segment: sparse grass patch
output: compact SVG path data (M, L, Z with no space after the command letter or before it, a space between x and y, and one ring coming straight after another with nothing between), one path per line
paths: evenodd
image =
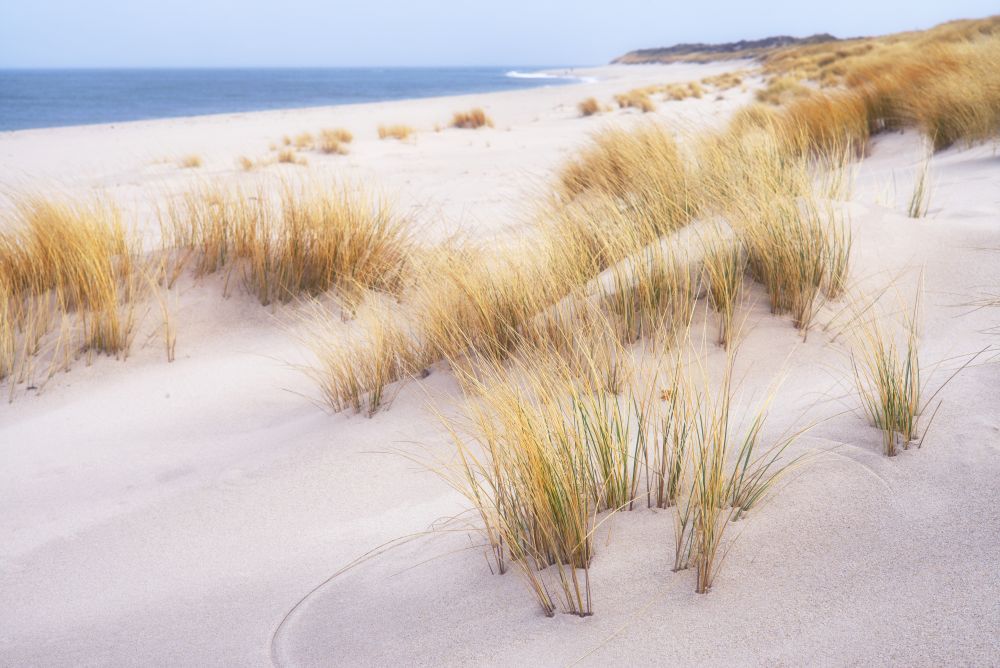
M465 112L454 112L451 124L452 127L466 129L478 129L484 127L494 127L493 121L482 109L477 107Z
M349 131L339 128L335 129L326 129L321 131L319 138L319 150L324 153L329 154L338 154L343 155L349 152L347 145L353 140L353 136Z
M335 413L349 409L371 417L392 399L387 393L388 386L418 372L424 360L419 343L404 321L384 307L369 303L353 324L353 332L337 335L347 327L340 315L334 314L328 309L315 301L301 317L299 337L314 356L314 362L303 368L305 372L320 388L324 404Z
M928 157L916 172L913 189L910 199L907 213L910 218L920 218L926 215L929 204L930 194L929 174L930 168L930 159Z
M179 166L182 168L197 168L203 166L203 161L200 155L194 154L190 154L179 159Z
M305 159L301 157L292 149L281 149L277 155L277 162L283 164L295 164L302 165L306 164Z
M743 78L741 72L728 72L717 75L705 77L701 80L701 84L715 88L718 90L725 90L739 86L743 83Z
M886 456L895 456L900 446L906 450L917 437L917 419L922 408L918 329L920 299L918 294L911 312L905 316L904 329L905 345L898 345L895 334L887 330L882 317L874 307L861 312L854 320L852 363L856 386L862 401L862 405L872 422L883 433L883 451Z
M578 109L582 117L591 116L597 114L601 111L600 103L593 97L589 97L578 103Z
M812 92L809 87L803 85L797 80L789 76L779 76L769 79L765 88L757 90L755 94L757 101L773 105L780 105L794 99L809 96Z
M393 124L391 125L379 125L378 130L379 139L387 139L391 138L403 141L409 138L415 131L411 126L402 124Z
M629 108L635 108L644 113L655 111L656 107L646 91L640 89L636 89L623 94L615 95L615 100L621 109Z
M801 431L782 437L764 450L762 434L773 395L773 391L744 422L742 429L734 434L735 419L732 415L733 389L732 380L734 357L732 351L728 356L723 378L718 387L711 386L703 369L699 372L681 371L678 364L675 373L685 374L672 385L675 397L672 431L685 449L678 461L691 463L677 476L681 492L675 502L675 570L683 570L693 564L696 569L696 593L708 593L723 559L720 551L726 530L731 523L753 508L773 487L775 482L799 460L782 461L783 452L801 435Z
M301 150L312 149L315 143L315 138L310 132L303 132L295 136L293 143L296 148Z

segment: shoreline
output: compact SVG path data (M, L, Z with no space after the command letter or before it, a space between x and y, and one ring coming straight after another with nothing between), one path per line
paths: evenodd
M252 108L240 110L216 111L193 114L182 114L130 119L7 129L0 128L0 136L11 133L99 126L114 126L132 123L173 120L182 120L209 117L234 116L253 113L304 111L370 104L377 104L469 95L515 92L551 86L560 86L597 82L596 78L562 73L583 69L593 69L593 66L553 67L521 70L511 66L499 66L495 68L504 71L501 78L515 81L534 82L515 87L501 87L478 91L465 91L442 94L413 95L406 97L388 97L353 102L349 101L326 104L305 104L301 106L287 106L268 108ZM137 68L119 71L134 72L156 71L179 72L197 72L201 71L232 72L334 70L352 71L418 70L464 70L493 69L472 67L464 68L424 68L420 67L360 68ZM86 72L112 72L117 70L102 68L84 68ZM42 71L65 73L73 70L59 69ZM29 73L31 70L6 70L20 74Z
M226 111L192 115L162 116L130 120L47 126L6 130L0 129L0 141L13 135L54 131L64 131L91 128L110 128L169 121L181 122L202 119L215 119L220 120L241 118L251 114L282 114L286 113L326 111L370 105L403 104L420 101L523 93L555 87L583 86L606 83L615 79L628 80L629 76L622 76L629 70L648 69L642 74L655 76L654 70L662 70L670 77L670 68L689 68L693 64L683 63L667 63L663 64L613 64L597 66L585 66L569 68L573 72L601 72L604 77L587 74L563 76L556 73L568 68L546 68L522 73L517 70L511 70L505 75L512 79L536 80L541 79L555 82L563 78L567 83L556 83L515 88L436 95L419 96L318 105L297 106L239 111ZM727 69L739 69L752 61L719 61L714 63L699 63L694 66L720 67ZM608 78L605 71L615 70L616 74ZM509 72L518 72L523 76L510 76ZM550 74L554 76L535 76Z

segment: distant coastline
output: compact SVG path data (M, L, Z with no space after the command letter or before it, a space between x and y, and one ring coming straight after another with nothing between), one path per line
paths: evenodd
M612 64L663 64L681 62L705 63L714 61L753 58L758 58L773 50L791 46L813 45L844 40L826 33L801 38L784 35L752 40L742 40L737 42L719 43L682 43L667 47L650 48L631 51L612 60Z

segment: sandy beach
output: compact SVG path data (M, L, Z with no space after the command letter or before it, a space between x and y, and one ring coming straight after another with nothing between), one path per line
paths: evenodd
M844 305L825 304L805 342L788 320L771 315L761 286L750 287L737 365L739 409L757 402L778 375L783 376L766 426L769 437L816 422L791 452L813 455L780 482L778 492L733 527L724 565L709 595L696 594L684 574L672 572L673 522L668 511L645 508L615 515L594 536L598 549L591 567L594 615L543 617L516 573L492 575L478 537L452 529L474 523L464 498L406 454L448 459L453 449L429 403L452 410L462 395L454 376L439 363L425 379L394 385L392 404L372 417L323 410L312 382L296 367L308 358L291 327L298 305L264 306L240 291L224 299L221 277L183 278L169 296L177 325L177 359L164 359L155 304L143 308L132 352L125 362L104 356L55 376L37 390L20 385L0 407L0 664L12 666L153 665L373 666L378 665L992 665L1000 661L1000 375L995 364L973 363L947 384L923 445L888 458L853 394L847 349L834 324ZM735 63L611 66L574 71L595 81L501 93L0 133L0 189L21 192L51 190L76 198L104 192L151 236L158 234L153 203L202 183L276 184L295 176L363 185L384 195L429 244L457 235L479 241L519 237L559 166L601 128L660 121L685 132L720 127L752 99L761 79L699 98L661 102L650 114L619 108L581 119L576 104L591 95L610 107L613 95L644 86L697 80L747 66ZM851 170L853 186L841 205L853 232L852 281L870 291L892 282L908 293L924 277L921 353L934 389L971 355L996 345L999 310L969 304L1000 289L1000 159L995 142L940 151L929 159L931 191L926 217L907 217L907 202L928 151L921 136L910 130L879 135ZM307 165L267 164L245 172L238 159L272 162L283 136L343 127L355 135L345 156L299 151ZM496 127L472 131L447 127L453 111L483 108ZM406 141L378 139L379 124L406 123L417 131ZM203 160L198 168L181 168L178 161L194 153Z

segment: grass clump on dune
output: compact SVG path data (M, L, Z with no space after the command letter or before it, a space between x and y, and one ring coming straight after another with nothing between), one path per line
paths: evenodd
M779 105L794 99L809 96L811 92L810 88L801 84L798 80L790 76L785 75L774 77L768 80L766 87L755 92L755 97L758 102L774 105Z
M921 397L922 390L919 357L919 294L912 309L904 318L904 344L900 347L895 333L888 330L875 305L859 313L852 328L853 339L852 364L856 386L864 409L874 425L883 432L883 451L886 456L895 456L900 446L905 450L918 437L917 420L922 408Z
M0 312L4 316L0 331L0 376L15 375L17 381L25 381L36 372L32 365L38 356L48 359L47 377L69 366L80 354L103 353L123 358L130 352L136 321L136 304L143 291L143 271L137 238L124 225L118 208L101 198L87 203L73 203L32 195L13 202L12 216L6 231L0 234Z
M304 150L313 148L315 144L315 137L309 132L303 132L297 135L296 135L292 142L297 149Z
M593 613L589 574L598 512L616 512L630 507L638 497L649 423L642 419L653 399L630 391L623 398L606 392L602 375L587 372L600 364L571 369L557 356L542 353L521 358L510 366L486 366L475 382L474 398L467 402L463 423L443 419L459 453L459 464L440 471L477 509L500 573L515 564L546 615L551 616L558 610L583 616Z
M779 479L798 459L782 460L785 450L801 435L801 431L782 437L765 448L763 432L774 391L749 415L738 422L733 415L734 388L732 380L735 357L732 351L728 355L721 382L717 386L709 383L704 369L683 370L677 365L673 385L672 419L671 432L682 452L673 461L677 471L675 485L680 490L675 499L675 570L683 570L693 565L696 570L696 593L707 593L711 588L724 555L720 553L728 526L759 503Z
M412 299L422 324L421 331L438 357L461 363L461 358L468 356L476 361L499 362L507 359L530 335L529 322L545 308L559 299L559 283L555 275L548 271L538 253L527 248L515 255L488 253L483 249L469 246L447 246L423 257L416 271L416 286Z
M773 313L791 313L795 325L806 335L812 322L820 294L834 299L842 295L847 279L851 245L850 231L846 221L827 203L820 202L813 190L813 167L807 159L787 155L781 136L772 130L762 129L754 132L732 131L704 142L701 149L701 176L706 194L705 208L727 217L746 251L750 274L766 288Z
M391 138L399 140L406 140L410 135L414 133L414 129L410 126L402 124L395 124L391 125L379 125L378 132L379 139L387 139Z
M460 419L440 416L456 447L458 460L435 470L466 497L477 512L498 573L515 566L546 616L561 611L583 616L593 613L589 566L600 545L594 535L611 514L647 505L671 509L676 520L675 571L696 566L695 591L708 592L720 565L727 525L756 506L793 462L783 461L783 453L798 434L765 445L763 431L770 399L739 424L732 416L732 354L727 359L721 384L709 383L707 374L690 371L678 355L670 371L669 387L660 398L653 384L638 382L630 371L618 394L607 389L600 363L583 351L585 363L571 366L560 356L537 350L508 364L484 366L474 379ZM630 353L611 339L619 354L627 361Z
M665 127L649 122L633 130L608 129L594 135L589 145L585 146L576 157L565 164L558 176L560 193L564 201L596 195L609 195L637 224L654 230L658 235L674 230L688 222L697 210L698 196L696 185L673 136Z
M705 77L699 82L703 85L712 87L718 90L725 90L733 88L743 83L743 73L738 71L736 72L728 72L717 75Z
M926 215L929 204L930 196L930 161L928 158L916 172L913 189L908 206L907 213L910 218L920 218Z
M589 97L577 104L581 116L591 116L597 114L601 111L600 103L593 97Z
M656 107L646 91L640 89L636 89L622 94L615 95L615 100L621 109L631 108L635 108L644 113L655 111Z
M323 402L332 412L340 412L348 409L371 416L392 400L386 391L391 384L418 373L425 358L417 340L404 321L384 307L370 304L358 316L352 332L337 336L347 327L342 318L316 302L301 316L299 338L313 355L313 362L304 367L304 371L319 387Z
M319 150L324 153L329 154L336 154L343 155L349 152L347 145L353 141L353 134L346 130L339 127L334 129L325 129L320 132L319 141Z
M180 158L179 163L180 167L185 168L197 168L202 166L203 162L202 157L194 153Z
M493 121L482 109L477 107L465 112L454 112L451 124L452 127L464 129L478 129L484 127L493 127Z
M703 260L711 306L720 314L720 325L718 343L728 349L733 344L735 333L735 310L741 295L747 260L742 246L733 238L716 231L703 241Z
M408 262L411 243L407 227L382 200L344 185L325 188L314 182L288 182L277 199L261 189L248 192L238 188L196 190L161 213L161 224L168 247L194 265L198 276L223 270L239 272L247 289L265 305L277 301L286 302L303 295L313 295L335 288L346 294L355 294L360 290L398 291Z
M306 160L296 154L295 150L291 149L281 149L277 155L277 162L283 164L291 164L304 165L306 164Z

